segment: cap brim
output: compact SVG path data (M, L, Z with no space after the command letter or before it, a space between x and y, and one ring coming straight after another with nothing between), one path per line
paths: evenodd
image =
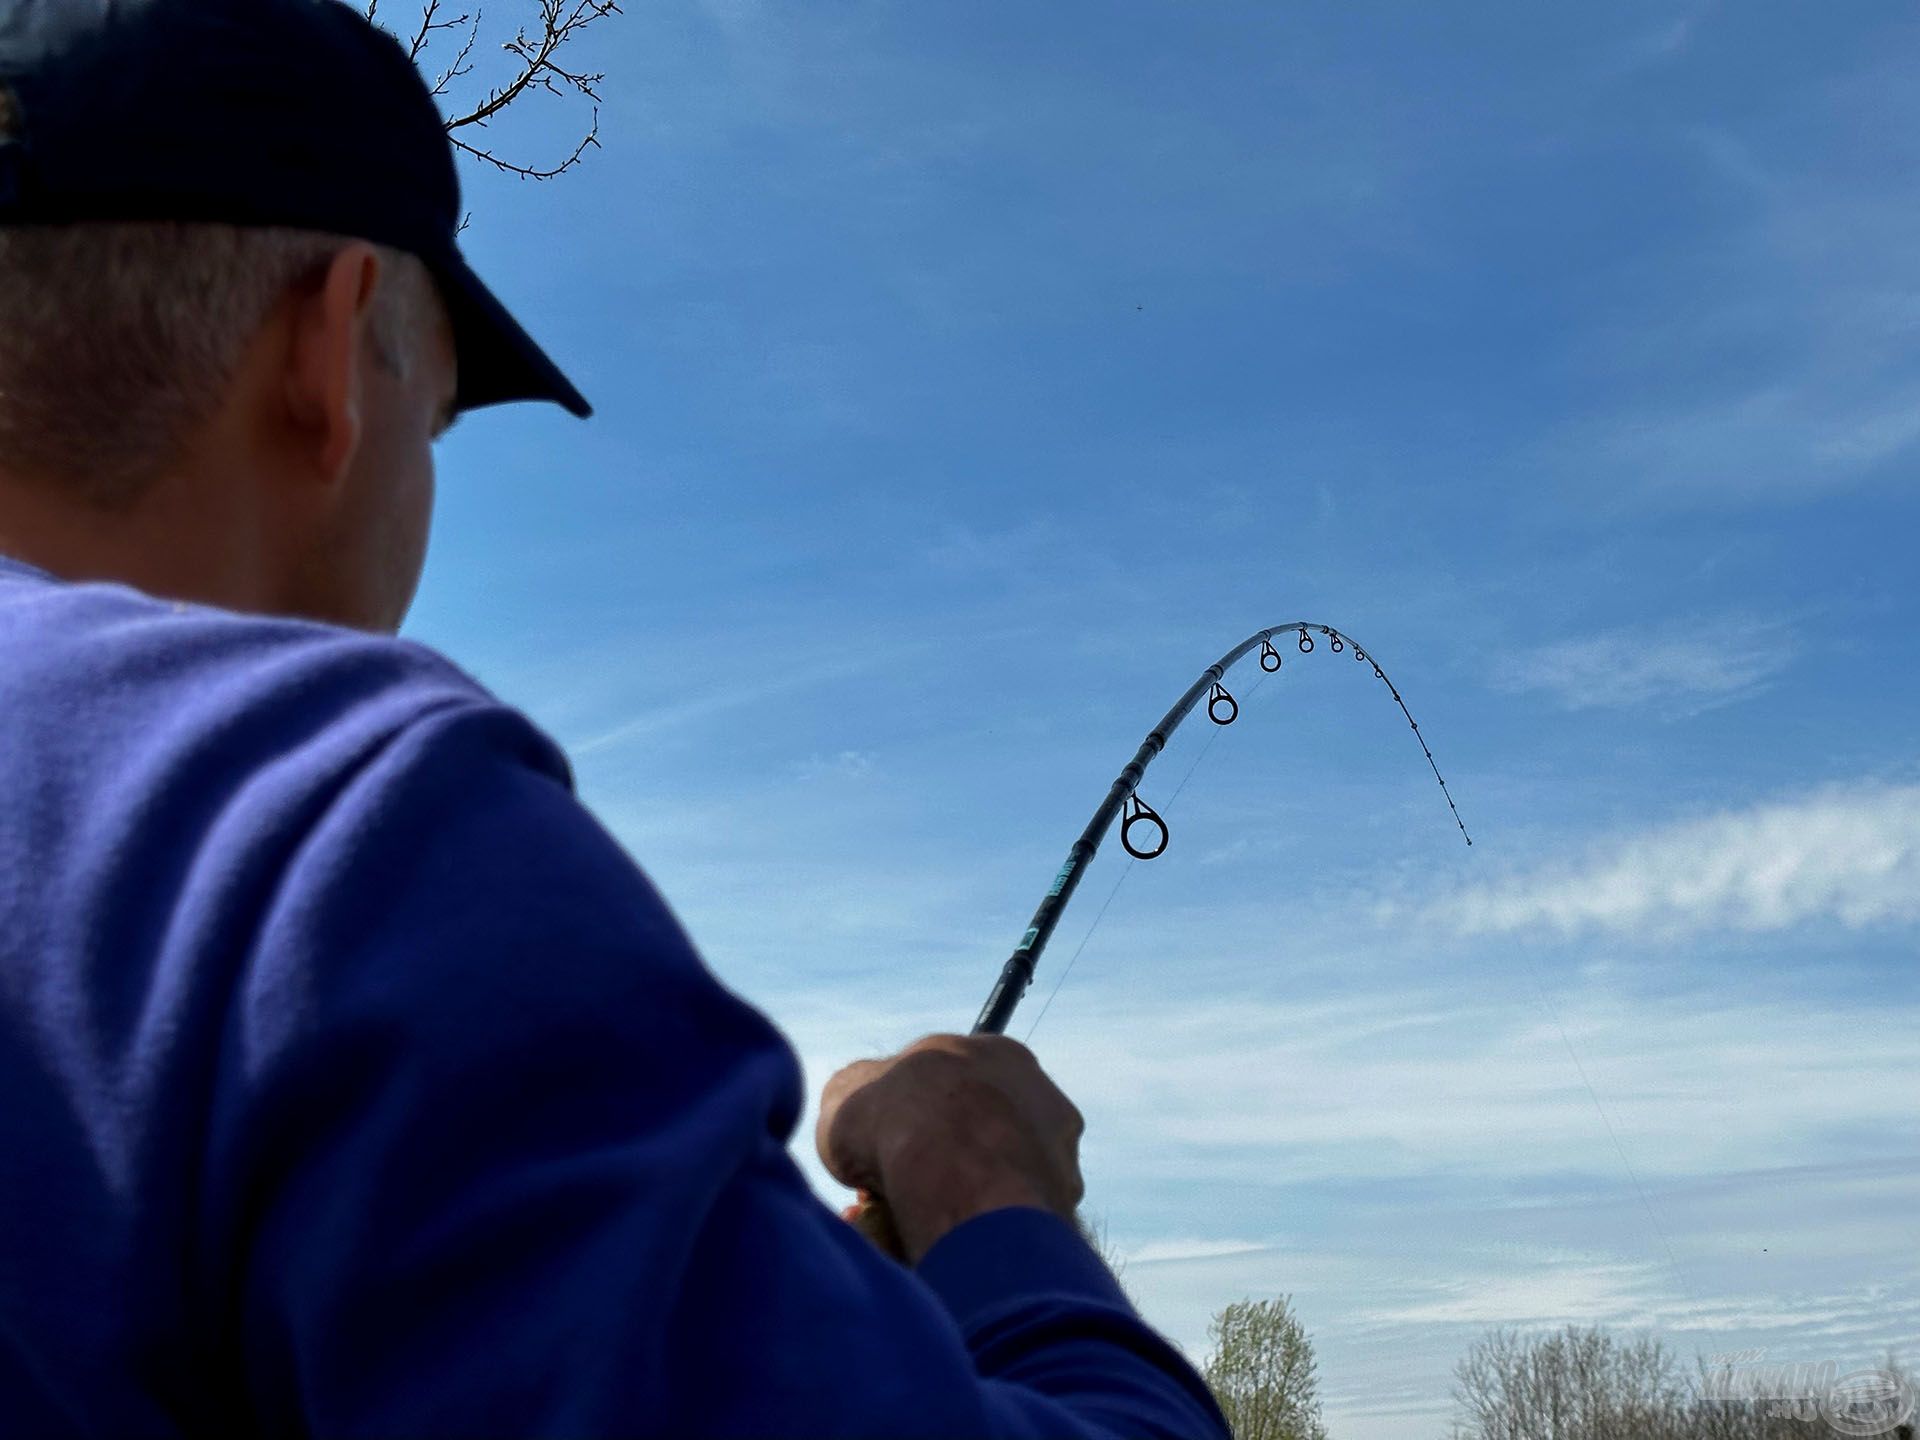
M460 411L521 400L551 400L582 419L593 414L588 402L457 253L428 262L440 284L453 328L459 370L456 408Z

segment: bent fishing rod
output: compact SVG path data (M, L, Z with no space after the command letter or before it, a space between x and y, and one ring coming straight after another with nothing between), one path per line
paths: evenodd
M1369 664L1409 723L1467 846L1473 843L1425 739L1401 695L1374 657L1348 636L1328 625L1297 621L1259 631L1229 651L1203 673L1151 731L1119 775L1067 857L998 978L974 1026L973 1034L1002 1034L1032 981L1037 963L1115 817L1127 810L1121 825L1121 843L1136 860L1151 860L1164 852L1170 835L1164 820L1138 795L1138 787L1150 763L1206 694L1208 717L1218 726L1230 725L1239 715L1238 703L1222 683L1229 669L1258 646L1260 669L1269 674L1280 671L1284 658L1272 642L1275 636L1296 635L1297 650L1304 655L1316 649L1315 633L1326 640L1333 654L1351 649L1357 663ZM1151 825L1156 835L1147 846L1136 845L1131 834L1138 825Z
M1165 820L1138 795L1138 786L1150 764L1205 694L1209 719L1222 728L1238 719L1239 703L1222 683L1229 669L1257 646L1261 669L1269 675L1281 670L1284 658L1272 642L1274 637L1291 635L1300 654L1313 653L1319 635L1335 655L1351 649L1357 663L1369 664L1407 720L1467 846L1473 844L1434 757L1401 694L1372 655L1346 634L1324 624L1297 621L1256 632L1207 669L1156 725L1110 787L1109 792L1072 848L999 976L973 1028L972 1034L1002 1034L1032 981L1037 963L1115 817L1127 810L1121 824L1121 843L1135 860L1151 860L1164 852L1170 836ZM885 1197L863 1190L846 1216L884 1252L901 1257L904 1252ZM1156 836L1146 847L1135 843L1132 832L1139 825L1152 826Z

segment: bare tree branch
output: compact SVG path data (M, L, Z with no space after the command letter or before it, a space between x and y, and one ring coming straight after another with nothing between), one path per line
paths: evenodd
M507 85L493 91L476 109L449 122L449 130L484 122L519 98L531 86L537 84L555 94L562 93L554 83L555 76L590 99L599 100L596 87L605 75L569 72L554 61L556 53L586 26L607 15L621 13L615 0L577 0L569 13L563 0L539 0L542 24L538 40L530 40L524 28L502 48L521 60L521 72Z
M569 68L558 59L563 49L592 23L622 12L618 0L537 0L537 25L523 26L500 48L514 59L513 73L502 84L489 88L483 99L445 121L455 148L522 179L547 180L578 166L588 149L598 147L600 87L605 74ZM593 106L589 129L563 161L549 165L522 163L503 157L491 147L468 142L454 132L470 127L486 128L488 123L536 88L561 98L584 98ZM411 35L394 32L416 63L441 32L464 29L465 33L452 60L431 83L432 94L442 98L475 68L472 58L479 36L482 15L478 7L456 16L443 14L443 0L422 0L421 16ZM365 15L377 24L380 0L366 0Z
M456 135L449 135L450 142L458 149L522 179L548 180L565 173L579 164L588 148L599 148L598 133L598 108L593 113L591 128L568 157L558 165L544 169L521 166L504 160L490 151L470 144Z
M469 59L478 36L481 12L476 8L472 15L467 35L453 61L437 78L432 87L432 93L437 97L445 95L451 83L470 73L472 68Z
M422 52L427 48L436 32L458 28L477 18L464 14L451 19L440 19L441 0L425 0L419 24L410 39L397 36L407 46L409 58L417 61ZM377 23L378 0L369 0L366 13L368 19Z

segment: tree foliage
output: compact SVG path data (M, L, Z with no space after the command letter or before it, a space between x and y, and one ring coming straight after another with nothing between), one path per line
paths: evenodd
M1620 1339L1602 1330L1571 1327L1551 1334L1525 1335L1504 1329L1487 1333L1459 1363L1455 1370L1455 1440L1801 1440L1835 1432L1820 1421L1832 1411L1838 1367L1830 1365L1714 1365L1703 1362L1689 1375L1663 1343L1651 1338ZM1911 1394L1911 1380L1892 1356L1879 1371L1888 1383ZM1912 1440L1911 1426L1885 1430L1891 1439Z
M1454 1397L1458 1415L1456 1435L1482 1440L1644 1440L1671 1433L1686 1409L1687 1391L1677 1360L1658 1340L1621 1341L1599 1329L1568 1328L1560 1333L1529 1337L1507 1330L1494 1330L1477 1343L1456 1367Z
M1238 1440L1326 1440L1317 1393L1317 1369L1310 1340L1291 1308L1289 1296L1264 1301L1242 1300L1228 1305L1214 1317L1209 1333L1214 1347L1203 1372Z

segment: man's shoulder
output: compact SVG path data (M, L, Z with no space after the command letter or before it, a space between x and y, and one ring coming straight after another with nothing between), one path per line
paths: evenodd
M298 619L250 615L161 599L118 584L56 584L0 587L0 672L9 675L15 745L50 761L63 754L97 772L131 763L196 768L196 758L229 775L294 765L315 776L349 769L414 726L448 715L488 717L539 767L565 775L565 760L537 729L449 659L424 644Z

